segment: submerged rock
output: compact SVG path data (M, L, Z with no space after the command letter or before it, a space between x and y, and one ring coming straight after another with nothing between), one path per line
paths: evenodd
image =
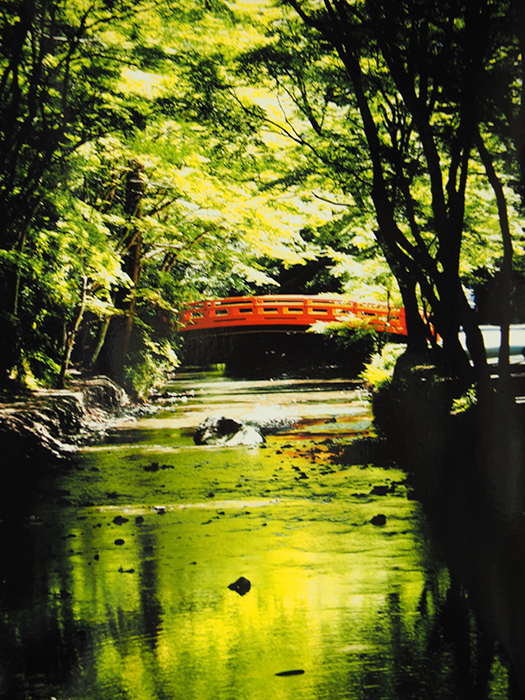
M251 588L251 582L246 578L241 576L238 580L228 586L229 589L234 591L238 593L238 594L242 596L249 592Z
M302 669L293 669L295 670L291 670L279 672L275 674L276 676L285 677L290 676L301 675L305 673L306 672Z
M256 426L243 423L233 419L222 416L208 416L197 428L194 437L194 441L196 445L228 445L232 446L241 445L253 445L265 443L265 439L260 429Z

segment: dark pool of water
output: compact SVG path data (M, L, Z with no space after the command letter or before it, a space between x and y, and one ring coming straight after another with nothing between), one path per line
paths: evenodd
M240 382L204 375L187 375L169 387L173 400L156 415L117 427L103 443L85 449L66 470L41 483L41 498L23 519L0 522L2 574L0 592L0 695L6 699L169 700L295 700L473 698L504 699L518 697L502 645L484 634L465 588L451 575L418 501L410 498L406 473L385 464L343 464L337 457L345 443L371 431L370 405L355 383L339 381ZM259 448L196 447L191 431L205 415L219 411L234 418L250 416L281 429ZM228 587L242 576L251 582L244 596Z

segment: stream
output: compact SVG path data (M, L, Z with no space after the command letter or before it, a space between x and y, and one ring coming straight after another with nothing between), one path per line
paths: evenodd
M514 697L507 664L498 644L485 641L467 597L452 579L419 502L412 496L406 474L388 462L353 464L345 459L345 445L372 432L370 403L358 383L346 380L229 380L218 373L180 374L167 388L167 402L156 414L117 424L100 443L84 448L65 469L42 484L41 498L22 521L0 523L2 573L0 593L0 697L6 700L237 700L334 700L505 699ZM192 431L208 414L255 420L273 428L264 445L253 447L195 446ZM242 576L251 583L248 592L228 588Z

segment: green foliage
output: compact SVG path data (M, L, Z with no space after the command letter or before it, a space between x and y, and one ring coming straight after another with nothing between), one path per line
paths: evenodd
M145 346L142 350L131 353L125 369L125 379L127 388L135 398L145 401L155 389L159 388L165 384L166 378L178 365L179 361L170 343L166 341L159 344L146 339Z
M357 318L351 317L346 320L343 317L340 321L328 322L318 321L309 328L307 332L309 332L326 335L334 339L337 346L343 348L349 347L366 338L375 348L380 343L380 334L375 328L365 321Z
M436 328L446 351L459 364L467 364L457 338L459 325L467 326L469 337L476 343L476 323L459 283L479 267L507 270L512 256L508 220L521 250L524 229L511 190L518 178L517 161L507 156L523 142L520 82L522 77L516 3L484 4L472 12L469 3L439 4L421 0L397 3L369 1L345 2L288 0L284 5L285 21L266 25L267 40L247 51L241 65L247 79L257 83L263 75L277 96L282 111L280 116L268 108L267 119L275 132L290 139L293 158L288 158L287 182L297 182L352 213L353 223L375 237L375 260L379 260L377 245L396 278L407 312L410 341L422 349L430 342L436 346ZM352 250L338 250L341 262L351 274L353 264L366 268ZM502 92L498 101L495 91L498 80ZM483 363L483 356L478 353L474 362ZM395 284L387 292L396 293Z
M371 358L360 375L360 378L377 390L383 387L391 381L397 360L406 350L406 344L387 343L382 347L380 352L375 353Z
M473 407L477 405L477 396L476 387L473 386L467 389L460 397L453 399L451 413L455 415L464 413Z
M124 353L122 361L143 363L146 369L157 355L148 344L177 343L175 334L179 309L185 301L200 296L249 292L255 286L275 284L256 259L269 253L281 260L301 261L305 250L296 231L301 212L287 197L260 196L248 150L266 147L256 134L261 115L255 110L245 110L231 88L231 60L239 44L248 45L256 32L244 13L242 22L223 4L188 3L180 8L121 2L69 3L53 0L33 4L29 13L22 3L10 2L3 18L6 40L0 49L0 148L4 158L0 167L0 202L6 215L0 226L0 263L3 272L0 317L4 339L0 358L3 369L46 375L61 364L64 377L71 357L85 367L103 355L108 322L124 318ZM78 335L89 340L72 355ZM140 191L133 192L134 171L139 173Z
M7 0L0 19L0 208L0 370L50 381L58 366L63 379L71 361L82 367L104 367L141 397L175 359L179 308L195 298L281 290L311 293L330 290L407 307L410 337L436 343L435 328L447 347L455 347L458 326L471 321L459 280L472 281L481 270L504 277L510 258L523 256L525 246L520 208L523 162L519 46L514 2L489 3L472 13L464 2L437 5L429 0L401 1L396 8L382 1L209 2L168 3L44 0L29 3ZM373 331L340 326L328 329L342 344L365 339L377 344ZM118 340L119 361L105 339Z
M116 22L125 23L131 11L141 8L136 3L114 2L110 10L102 0L92 3L37 0L31 4L9 0L2 14L4 39L0 49L0 205L4 213L0 227L0 243L3 247L20 245L30 226L53 209L53 190L68 174L68 158L78 145L114 126L120 118L113 99L107 97L120 73L118 62L124 54L122 46L112 27Z

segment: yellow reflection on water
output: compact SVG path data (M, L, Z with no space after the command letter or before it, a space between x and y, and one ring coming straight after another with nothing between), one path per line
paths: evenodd
M396 590L403 616L415 615L424 580L416 538L417 505L400 495L380 503L388 524L382 529L368 522L379 509L373 498L362 502L339 490L338 497L326 501L303 498L302 486L297 485L298 491L283 499L202 502L183 507L169 506L161 516L147 503L132 508L109 505L85 510L86 518L74 533L83 555L74 561L71 573L72 609L77 620L90 619L100 627L99 647L92 660L107 685L114 683L117 663L122 686L132 688L135 698L154 698L152 683L161 676L164 689L175 697L194 697L204 700L241 694L247 697L314 698L326 675L346 666L350 657L388 654L389 642L385 629L376 630L389 591ZM226 587L241 575L252 581L251 591L242 597ZM355 479L346 479L348 493L364 475L355 467ZM144 633L151 608L155 608L155 622L148 635ZM302 676L278 677L276 672L304 669ZM119 512L129 521L117 527L113 522ZM401 481L404 475L390 470L388 479ZM270 474L275 465L263 463L262 469ZM143 523L135 523L136 514L142 514ZM365 481L371 478L373 470L368 470Z

